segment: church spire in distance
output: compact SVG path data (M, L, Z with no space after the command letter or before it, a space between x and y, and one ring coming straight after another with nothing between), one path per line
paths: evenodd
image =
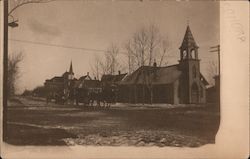
M73 72L72 59L70 65L69 73L74 74Z

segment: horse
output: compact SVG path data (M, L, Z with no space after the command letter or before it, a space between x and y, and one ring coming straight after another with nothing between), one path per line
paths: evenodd
M83 103L85 105L83 106L89 105L90 101L90 96L88 90L86 89L80 88L82 89L76 89L75 96L74 94L74 98L76 101L76 105L79 105L79 103Z
M103 107L106 108L110 108L111 104L115 102L115 95L116 95L114 90L111 88L104 88L103 91L98 94L100 102L101 103L103 103Z

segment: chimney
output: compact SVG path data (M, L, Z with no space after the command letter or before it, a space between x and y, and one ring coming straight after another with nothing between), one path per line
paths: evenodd
M118 72L119 76L121 73L120 69Z
M153 64L154 67L157 67L157 63L155 61Z
M154 61L153 66L156 67L157 67L157 64L155 58Z
M87 72L87 76L89 76L89 72Z

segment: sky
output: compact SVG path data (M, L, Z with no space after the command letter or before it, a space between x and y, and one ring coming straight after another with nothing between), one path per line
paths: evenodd
M43 84L45 80L55 76L59 76L69 69L70 62L72 59L74 72L77 78L91 71L90 65L93 63L95 54L99 54L103 56L104 52L58 47L46 45L40 45L35 43L53 44L63 46L101 50L105 50L112 43L118 44L122 51L124 44L132 35L135 31L142 27L153 24L157 26L162 34L168 37L172 50L169 64L173 64L178 63L179 57L179 48L183 39L188 22L195 40L199 47L199 57L201 60L201 72L206 78L210 78L208 70L212 61L217 62L217 54L209 52L210 47L219 44L219 2L214 2L210 1L204 2L199 1L187 2L165 1L146 1L142 2L136 1L115 1L107 0L103 1L67 0L58 0L48 3L25 5L19 8L12 14L19 24L18 28L9 28L9 54L15 54L21 52L25 56L20 66L21 75L17 84L19 94L25 89L32 89ZM30 41L28 42L20 42L22 41Z

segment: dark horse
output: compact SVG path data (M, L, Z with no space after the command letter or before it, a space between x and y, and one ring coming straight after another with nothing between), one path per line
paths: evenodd
M76 100L76 104L79 105L79 103L83 103L85 105L83 106L89 105L90 101L90 95L88 90L83 88L79 89L76 89L74 96L75 100Z
M94 92L90 92L89 95L90 102L89 104L90 106L94 106L95 101L97 103L95 104L99 107L110 108L111 104L112 103L116 102L114 101L115 97L115 93L113 89L109 88L103 88L102 91Z
M108 88L104 88L100 95L99 99L103 104L104 107L108 107L109 108L113 102L114 103L115 103L115 99L116 93L115 95L115 90L110 87L106 87Z
M56 103L60 104L64 104L70 102L76 102L76 105L79 105L79 103L83 103L85 107L86 106L94 106L106 108L110 108L111 104L114 103L115 103L115 95L116 97L115 89L114 89L110 87L106 87L99 90L90 90L85 88L77 89L73 90L75 91L70 91L69 95L67 96L61 93L48 93L47 98L47 103L53 99L54 99Z

